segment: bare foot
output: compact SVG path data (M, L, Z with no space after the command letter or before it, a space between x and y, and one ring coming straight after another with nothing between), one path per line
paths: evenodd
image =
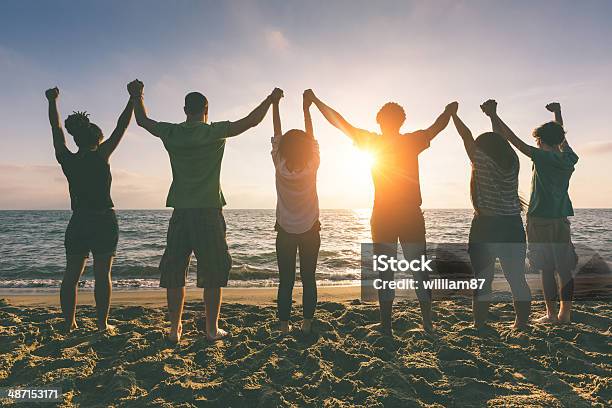
M434 333L433 320L433 313L432 308L430 302L420 302L421 315L422 319L422 324L424 331L430 334Z
M515 320L514 325L513 323L512 328L513 330L522 331L526 331L530 329L530 326L528 322L520 322Z
M391 336L392 338L393 334L392 327L390 326L385 325L381 323L374 326L375 330L376 330L380 333L385 336Z
M563 314L559 313L557 320L558 324L562 324L564 325L571 324L571 316L568 312L568 314Z
M435 330L431 321L427 322L424 321L423 324L423 328L426 333L430 334L434 334L435 332Z
M312 332L312 319L304 319L303 321L301 330L303 334L308 335L310 335Z
M206 336L209 341L215 341L220 340L227 336L229 333L226 331L222 329L218 328L216 332L212 334L208 332Z
M536 323L545 324L557 324L558 322L558 318L555 316L554 316L545 315L535 320Z
M68 333L69 333L77 329L78 329L78 325L77 325L76 321L73 321L70 325L66 324L65 328L65 332Z
M480 323L473 323L473 328L478 331L481 332L493 331L494 329L491 325L486 322L482 322Z
M98 326L98 330L101 332L105 332L112 335L116 333L116 327L115 325L111 325L107 323L105 323L104 326Z
M168 341L175 344L179 343L182 335L182 325L179 325L176 330L171 329L168 335L167 336Z
M288 321L280 321L280 327L281 335L283 336L288 335L292 328Z

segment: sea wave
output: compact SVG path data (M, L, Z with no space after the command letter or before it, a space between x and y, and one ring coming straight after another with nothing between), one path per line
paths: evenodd
M70 211L0 211L0 287L58 287L65 270L64 230L70 217ZM157 287L159 280L158 266L165 247L168 222L171 212L166 210L117 210L121 236L112 272L115 287ZM278 274L275 249L274 210L224 210L228 231L228 242L234 263L230 276L230 284L237 286L272 286L278 283ZM319 284L334 284L359 280L361 242L369 241L370 231L368 211L340 210L321 210L322 231L317 274ZM572 221L572 237L576 245L581 264L588 264L591 273L601 270L607 273L604 267L612 258L612 209L593 210L579 209ZM465 242L470 228L471 210L425 210L428 244L437 242L458 244L455 252L448 254L450 258L468 261ZM91 259L83 276L82 287L93 287ZM194 284L197 261L194 256L190 266L188 284Z

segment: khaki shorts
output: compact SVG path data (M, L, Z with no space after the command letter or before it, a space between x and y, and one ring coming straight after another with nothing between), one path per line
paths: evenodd
M536 270L548 270L553 269L559 271L567 271L572 270L576 267L578 259L571 238L570 222L566 217L560 218L551 218L535 217L529 216L527 221L528 257L531 267Z
M226 225L221 208L197 208L195 209L175 209L170 220L167 236L167 246L160 263L161 280L160 278L160 287L171 288L184 287L192 253L195 253L197 261L197 286L203 288L215 288L227 286L232 261L226 240Z

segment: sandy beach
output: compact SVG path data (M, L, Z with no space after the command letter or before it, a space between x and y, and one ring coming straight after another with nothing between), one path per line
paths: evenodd
M404 300L397 304L394 323L396 330L394 338L382 337L374 328L378 312L374 305L359 302L359 287L321 288L315 335L305 337L296 330L288 337L280 338L275 318L274 289L226 289L221 324L232 336L221 343L206 342L196 324L202 309L199 290L189 290L184 339L176 346L167 343L164 337L166 324L164 291L115 291L110 322L118 327L114 336L95 332L95 310L92 306L92 293L80 293L77 317L80 328L71 334L64 334L55 292L12 291L1 293L0 320L0 387L60 386L64 392L61 406L296 406L531 406L554 407L609 406L612 401L612 371L610 349L612 313L607 302L577 302L572 326L534 326L527 333L510 330L513 311L511 303L498 303L491 309L493 330L480 333L471 328L469 302L465 299L435 302L437 335L430 336L419 330L419 314L416 302ZM299 325L301 309L298 301L294 310L294 323ZM535 315L543 312L543 302L534 302Z

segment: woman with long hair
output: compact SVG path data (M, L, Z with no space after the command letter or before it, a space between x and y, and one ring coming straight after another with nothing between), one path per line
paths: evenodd
M519 160L517 155L506 139L496 132L485 132L474 140L471 132L455 112L452 117L456 128L463 141L467 153L472 165L470 190L474 213L469 236L469 253L475 278L484 279L484 285L473 293L473 318L476 329L486 327L489 306L492 296L492 286L495 270L495 263L498 258L504 274L510 286L513 298L516 317L513 328L520 329L528 325L531 306L531 294L525 278L526 239L521 213L523 205L518 193Z
M286 334L291 330L290 323L292 296L296 272L296 256L299 250L300 274L303 292L303 316L302 331L305 335L310 333L317 301L317 293L315 273L320 245L319 207L316 183L319 161L319 148L314 136L309 108L312 103L311 92L305 91L303 99L303 107L305 123L305 131L294 129L282 133L278 102L273 104L274 137L272 139L272 157L275 168L277 197L276 216L276 252L279 271L278 306L277 313L280 323L281 333Z

